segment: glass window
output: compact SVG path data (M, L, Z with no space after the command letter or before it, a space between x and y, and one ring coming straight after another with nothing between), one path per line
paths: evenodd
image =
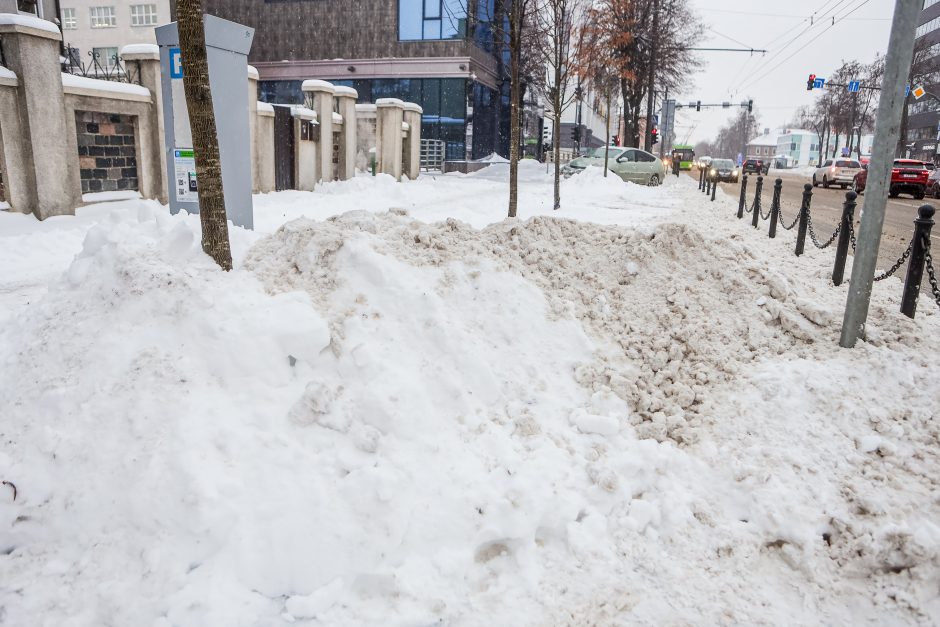
M77 29L77 18L75 8L61 8L61 21L63 30L70 30Z
M260 101L272 104L300 104L304 102L304 95L302 89L302 82L298 80L270 80L268 81L259 81L258 89L259 93L258 97Z
M131 5L130 9L131 13L131 26L151 26L157 24L157 9L156 4L142 4L138 5Z
M113 6L105 6L101 7L90 7L90 24L92 28L100 28L117 27L115 11Z
M399 41L454 39L466 36L467 11L466 6L467 0L399 0Z
M105 68L113 68L116 64L118 51L117 47L93 47L93 55L99 65Z

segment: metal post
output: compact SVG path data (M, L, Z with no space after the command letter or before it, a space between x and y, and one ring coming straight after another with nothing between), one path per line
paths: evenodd
M812 185L808 183L804 185L804 189L799 217L799 225L796 244L795 254L798 256L803 255L807 230L812 196Z
M857 194L853 191L848 191L845 196L839 236L834 267L832 277L833 284L837 286L842 284L850 239L850 233L854 219L854 211L856 207Z
M700 191L703 189L704 185L704 178L705 172L704 170L700 168L700 177L698 189Z
M933 217L936 211L932 205L924 204L918 210L918 217L914 221L915 226L913 243L902 298L901 312L910 318L914 318L923 275L925 258L930 240L930 233L934 222Z
M716 174L715 177L713 181L712 180L711 197L711 201L713 202L715 201L717 185L718 185L718 179Z
M770 223L768 234L769 238L775 238L776 230L779 214L780 201L782 190L782 179L778 177L775 181L771 208Z
M706 171L705 175L705 179L704 184L703 191L707 196L710 192L710 181L708 173Z
M839 346L853 348L859 336L863 335L869 308L872 287L883 225L887 195L891 172L895 139L898 135L905 99L905 89L912 60L915 30L924 4L918 2L898 0L895 4L892 26L882 80L882 89L875 126L876 134L869 170L862 219L853 266Z
M763 180L763 176L759 174L755 188L755 197L752 212L753 213L752 220L752 227L757 228L760 217L761 207L761 199Z
M739 205L737 215L738 219L742 219L746 202L747 179L747 175L743 173L742 177L740 194L739 201Z

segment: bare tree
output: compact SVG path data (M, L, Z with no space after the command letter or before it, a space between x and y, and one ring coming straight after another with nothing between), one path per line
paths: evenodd
M524 50L524 35L526 24L531 18L531 13L535 4L534 0L512 0L508 10L508 20L510 64L510 181L508 217L516 217L518 201L518 164L520 156L520 146L522 111L521 84Z
M544 70L543 90L552 112L554 179L554 210L560 209L560 154L561 116L574 99L574 93L569 91L570 83L576 71L576 41L582 34L578 24L583 18L586 0L538 0L534 13L533 44L534 56L543 64Z
M222 183L220 158L211 91L210 90L203 18L202 0L176 0L184 88L192 134L197 176L203 250L209 255L225 270L232 270L232 261Z

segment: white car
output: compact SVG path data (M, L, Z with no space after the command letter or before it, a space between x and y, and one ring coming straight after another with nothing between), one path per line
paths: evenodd
M824 188L828 188L832 185L840 185L842 189L846 189L853 184L856 174L861 171L862 166L858 161L847 158L826 160L821 167L817 168L812 177L812 183L814 187L822 184Z

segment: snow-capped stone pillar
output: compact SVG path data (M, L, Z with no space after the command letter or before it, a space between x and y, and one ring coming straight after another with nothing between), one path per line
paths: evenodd
M321 80L305 80L301 86L304 93L306 106L316 112L319 124L320 133L319 152L317 161L319 168L319 180L325 182L334 180L333 163L333 104L335 89L332 84Z
M356 103L359 94L355 89L343 86L335 86L335 96L338 113L342 116L343 122L340 132L339 143L339 160L337 176L340 180L348 180L355 177L357 148L357 126Z
M249 128L250 140L251 164L252 180L252 192L257 193L261 190L257 141L258 109L258 89L259 73L255 67L247 65L248 79Z
M156 44L132 44L121 48L121 57L126 69L135 64L139 67L139 83L150 91L153 104L153 111L156 118L149 142L141 142L141 148L149 147L151 154L147 162L154 165L139 179L143 187L139 190L145 198L156 198L162 203L168 203L167 194L166 174L164 166L166 150L165 143L159 48Z
M27 191L21 197L25 203L15 209L24 212L33 212L40 220L57 215L70 215L81 202L81 185L77 159L69 150L70 143L63 139L67 136L66 111L59 55L60 31L53 23L34 16L0 13L0 34L6 67L17 75L18 83L16 101L24 150L22 167L26 169Z
M423 111L421 107L414 103L404 103L403 108L403 116L404 120L409 126L409 130L407 142L403 149L404 155L404 173L409 179L414 180L417 178L420 172L420 148L422 115Z
M377 172L388 174L400 181L402 173L402 155L403 141L402 137L403 109L404 104L401 100L393 98L376 100L377 116Z

